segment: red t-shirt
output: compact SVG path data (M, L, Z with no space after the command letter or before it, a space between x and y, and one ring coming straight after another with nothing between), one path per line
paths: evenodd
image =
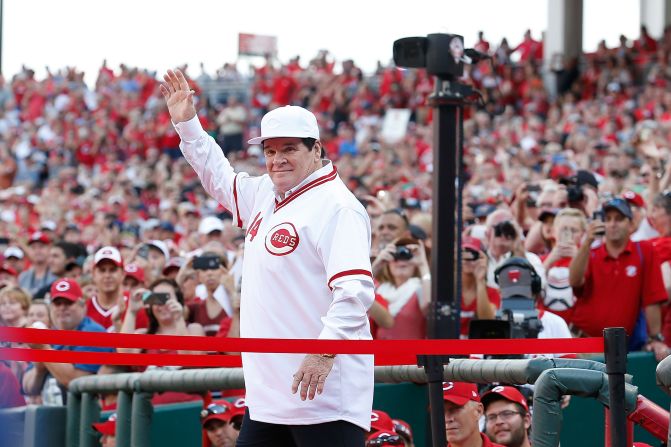
M422 339L426 338L426 319L420 310L418 297L416 292L394 317L394 325L391 329L378 328L377 333L378 339Z
M641 309L649 305L663 303L668 298L663 284L659 260L653 250L652 244L648 241L633 242L629 241L625 249L617 258L613 258L607 253L605 244L592 248L583 286L574 290L577 300L573 310L572 323L590 336L601 336L605 327L624 327L628 334L632 333ZM637 245L640 249L641 257Z
M113 332L114 325L112 318L116 305L108 309L103 308L98 302L97 297L95 296L86 302L87 311L86 315L96 322L101 325L109 332ZM143 329L148 327L148 317L145 310L143 309L136 315L136 329ZM126 312L128 312L128 306L129 294L124 291L124 301L126 305Z
M220 329L220 325L227 325L230 329L231 317L227 315L223 307L216 316L210 317L207 312L206 300L197 300L188 305L189 309L189 323L198 323L202 325L206 335L209 336L215 336L222 330L226 330L226 335L228 331L227 329ZM228 323L222 323L223 320L228 320Z
M474 298L470 304L466 304L462 296L460 317L460 335L463 337L467 337L469 333L469 325L471 320L475 318L477 306L477 297ZM499 291L495 288L487 287L487 295L490 302L495 305L498 310L501 305L501 299Z
M379 329L376 322L371 318L369 316L369 321L371 333L373 339L377 339L377 332ZM380 295L376 293L375 296L375 301L379 303L383 308L388 310L389 306L389 305L386 299L385 299Z

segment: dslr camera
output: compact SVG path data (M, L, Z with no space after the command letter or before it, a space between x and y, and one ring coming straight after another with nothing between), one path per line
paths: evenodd
M413 258L413 255L411 250L406 246L397 246L395 252L393 253L393 257L395 261L402 260L409 260Z

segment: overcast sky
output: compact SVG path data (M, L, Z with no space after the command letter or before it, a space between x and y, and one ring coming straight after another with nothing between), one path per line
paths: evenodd
M467 46L474 45L478 30L482 29L490 42L497 43L506 35L511 45L517 44L528 27L537 39L547 24L547 0L414 0L401 3L364 0L341 0L334 2L307 0L241 0L235 1L175 0L4 0L3 71L7 76L14 75L24 63L42 76L45 64L53 69L73 65L87 72L87 81L92 83L103 58L115 69L120 63L161 71L188 62L191 75L199 75L198 65L202 61L209 72L237 58L238 32L278 36L279 58L284 62L298 53L304 62L316 55L319 49L327 49L339 60L351 58L366 71L373 70L378 59L386 63L391 58L392 44L396 38L440 32L463 34ZM633 37L637 36L639 19L638 0L585 0L584 48L593 49L602 37L614 46L620 33ZM248 65L245 59L239 65Z

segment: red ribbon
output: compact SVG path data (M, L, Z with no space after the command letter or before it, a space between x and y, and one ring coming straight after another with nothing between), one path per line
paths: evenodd
M215 352L300 353L374 354L376 365L416 364L416 355L526 354L531 353L603 353L603 338L552 339L426 340L333 340L287 339L233 338L158 335L106 333L0 327L0 340L17 343L36 344L53 344L73 346L120 347L153 350L185 350ZM240 366L240 356L197 354L133 354L61 351L20 348L0 348L0 358L12 360L76 363L138 365L213 366Z

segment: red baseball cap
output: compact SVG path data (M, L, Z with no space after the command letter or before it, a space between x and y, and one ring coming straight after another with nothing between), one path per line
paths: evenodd
M366 441L379 440L375 443L366 443L366 445L386 446L399 445L404 444L400 437L396 432L392 431L391 432L385 431L373 431L367 437Z
M371 432L383 431L384 432L395 433L394 423L388 413L380 410L373 410L371 413Z
M245 414L246 408L246 401L244 396L238 398L234 401L231 404L232 410L231 419L237 416L242 416Z
M123 267L122 257L118 249L114 247L110 246L106 246L101 248L95 253L94 260L94 265L97 266L101 262L105 260L112 261L116 266Z
M51 241L48 236L44 233L40 231L36 231L31 234L28 243L28 245L39 242L45 244L49 244L52 242Z
M107 421L99 423L93 423L92 426L95 430L104 435L115 436L116 422L117 416L115 412L108 417Z
M509 401L519 404L528 412L529 410L526 398L522 394L517 388L510 386L497 386L482 395L481 400L485 407L493 400L498 396L500 396Z
M635 206L639 208L645 208L645 202L642 196L634 191L629 190L622 193L622 197L631 205Z
M18 274L12 267L7 264L1 264L0 267L0 272L5 272L11 275L12 276L17 276Z
M215 420L219 420L225 422L229 422L233 416L232 411L232 404L225 400L220 400L212 403L205 408L201 412L201 419L203 427L210 421Z
M83 295L82 291L79 285L75 280L67 278L63 278L56 281L51 285L50 292L52 302L56 298L64 298L74 302L78 301Z
M478 252L483 250L482 244L481 240L471 236L463 236L462 239L462 248L467 249L473 250Z
M139 267L136 263L131 263L124 266L124 276L133 278L140 283L145 283L145 274L143 268Z
M443 396L444 400L451 402L459 406L463 406L469 401L480 402L480 397L477 390L477 386L473 383L459 382L443 382Z

